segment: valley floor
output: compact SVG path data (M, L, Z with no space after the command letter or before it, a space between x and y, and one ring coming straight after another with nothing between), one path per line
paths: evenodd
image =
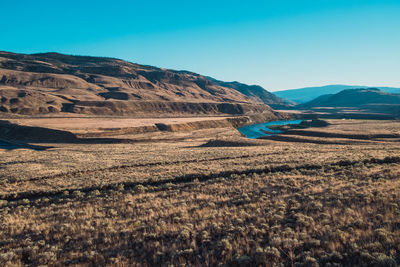
M80 131L98 129L111 129L131 127L151 126L156 123L173 124L193 122L209 120L218 120L228 118L225 116L206 116L200 117L187 117L165 118L134 118L112 117L99 118L95 117L77 117L73 118L67 117L51 117L29 118L10 119L10 122L23 125L45 127L55 129L75 131L79 132Z
M329 120L331 126L293 131L279 137L256 140L244 139L234 128L219 128L182 132L143 133L123 137L144 142L78 144L74 143L41 144L52 148L41 151L26 149L0 149L0 265L129 265L152 266L182 265L271 266L278 264L308 266L394 266L400 263L400 121Z

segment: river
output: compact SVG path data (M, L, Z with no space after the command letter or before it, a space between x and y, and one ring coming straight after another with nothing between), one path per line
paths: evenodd
M290 120L286 121L275 121L264 123L256 124L240 127L238 128L239 132L240 132L248 138L255 139L260 137L267 136L275 135L281 133L281 131L279 130L273 130L268 128L268 126L275 125L301 124L302 120ZM269 133L266 133L260 130L263 130Z

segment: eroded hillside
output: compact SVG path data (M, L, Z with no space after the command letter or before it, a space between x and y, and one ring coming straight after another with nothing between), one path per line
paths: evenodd
M0 92L1 102L0 111L21 114L39 114L55 112L67 112L88 114L115 115L160 114L169 113L182 114L244 114L266 112L270 112L270 108L265 103L272 104L277 99L259 99L247 96L227 84L221 85L201 75L185 71L175 71L136 64L117 59L66 55L55 53L36 54L30 55L0 52Z

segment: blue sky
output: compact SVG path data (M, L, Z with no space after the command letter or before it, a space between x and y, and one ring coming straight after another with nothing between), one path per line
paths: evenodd
M138 63L181 70L188 70L228 81L238 81L251 84L259 84L270 91L330 84L349 84L400 87L400 1L338 0L310 0L238 1L233 0L173 1L101 1L51 0L21 1L2 0L2 14L0 18L0 50L25 53L47 52L51 51L71 54L115 57Z

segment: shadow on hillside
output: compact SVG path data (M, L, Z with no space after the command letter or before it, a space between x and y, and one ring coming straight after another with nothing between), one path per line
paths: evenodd
M0 149L5 149L9 150L25 148L26 149L39 150L45 150L53 147L49 146L32 145L28 143L40 144L41 143L46 144L51 143L86 144L105 144L128 143L143 142L138 140L115 138L103 138L99 137L87 138L80 138L68 131L58 130L41 127L24 126L12 123L4 120L0 120Z
M33 150L40 151L46 150L54 147L48 146L30 145L31 144L23 143L17 143L5 140L1 140L0 138L0 149L12 150L19 149L29 149Z

